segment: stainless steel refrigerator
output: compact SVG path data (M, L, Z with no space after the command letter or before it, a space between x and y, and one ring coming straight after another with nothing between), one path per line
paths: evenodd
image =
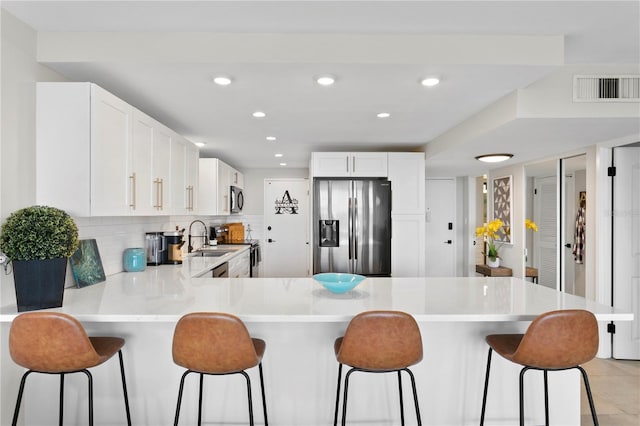
M329 272L355 273L370 276L390 276L391 270L391 182L383 179L358 180L314 179L314 273Z

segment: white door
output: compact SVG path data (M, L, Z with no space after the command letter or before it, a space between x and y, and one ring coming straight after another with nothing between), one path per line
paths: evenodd
M305 277L310 275L309 254L309 219L310 215L309 206L309 179L264 179L264 214L263 271L265 277Z
M538 232L534 232L534 266L539 270L538 283L553 289L557 289L557 248L558 244L557 237L557 216L558 212L557 199L557 180L555 176L536 178L534 182L534 221L538 226Z
M575 277L575 258L572 253L573 249L573 244L575 240L576 224L576 207L575 184L575 175L572 173L563 173L561 175L564 182L564 196L563 221L564 230L563 245L560 249L562 257L562 264L564 265L563 278L563 291L572 294L576 294Z
M614 149L614 158L616 169L616 176L614 180L614 281L613 297L614 307L635 313L633 322L624 321L616 323L616 330L613 340L613 357L620 359L640 359L640 184L640 147Z
M456 188L454 178L438 179L426 178L425 193L426 215L425 237L426 243L425 276L455 276L455 234Z

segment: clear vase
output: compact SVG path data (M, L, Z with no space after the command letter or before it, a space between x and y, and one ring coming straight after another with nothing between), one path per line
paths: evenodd
M491 267L492 268L496 268L500 266L500 258L497 257L492 259L493 258L487 257L487 266Z

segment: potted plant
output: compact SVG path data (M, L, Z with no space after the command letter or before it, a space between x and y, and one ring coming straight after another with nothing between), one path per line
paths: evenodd
M486 250L485 254L487 258L487 266L492 267L500 267L500 261L499 250L504 242L496 243L496 238L498 238L500 230L505 235L509 235L509 229L504 228L503 223L500 219L496 219L481 227L476 228L476 237L483 237L483 239L486 243ZM538 230L537 225L532 221L526 218L525 223L525 229L534 229L534 232Z
M78 247L78 229L72 217L62 210L46 206L33 206L14 211L1 227L0 248L10 260L13 268L18 312L62 306L67 263L68 259Z

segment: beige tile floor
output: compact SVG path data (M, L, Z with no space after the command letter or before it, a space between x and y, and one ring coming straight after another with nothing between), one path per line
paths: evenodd
M600 426L640 426L640 361L623 361L608 359L600 359L596 358L583 366L587 372L593 396ZM582 386L581 417L581 425L593 425L585 391Z

